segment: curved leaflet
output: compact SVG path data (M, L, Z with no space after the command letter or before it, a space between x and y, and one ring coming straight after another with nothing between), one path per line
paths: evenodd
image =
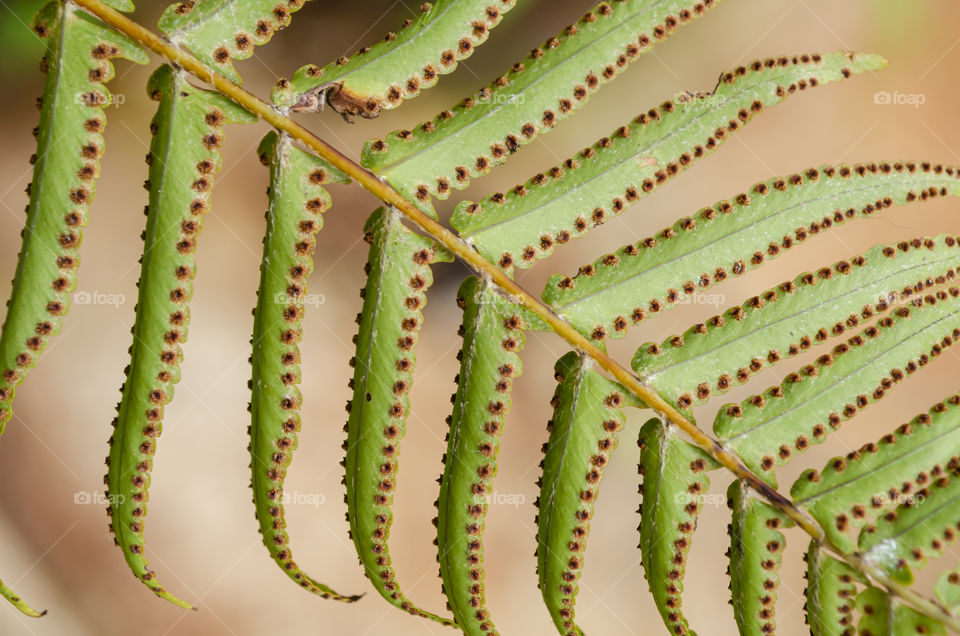
M182 355L181 345L186 341L195 265L194 254L202 224L202 214L208 210L213 173L221 166L220 148L224 123L251 123L255 117L218 94L197 89L187 83L184 73L164 64L153 73L148 84L148 94L160 104L151 125L152 140L148 159L150 192L135 321L130 365L125 370L126 377L111 439L106 481L112 532L132 572L157 595L185 608L190 605L166 592L146 562L143 534L152 462L162 424L164 405L171 401Z
M18 610L23 614L32 618L39 618L47 614L46 610L39 611L34 609L25 601L10 587L0 581L0 594Z
M283 499L283 481L297 445L297 433L301 427L300 353L297 345L302 335L302 322L306 307L307 280L313 268L314 235L323 225L322 213L330 208L330 197L323 184L330 182L347 183L349 179L327 163L293 146L289 136L271 131L262 141L258 150L262 162L270 167L269 207L253 333L250 444L253 496L260 533L271 556L286 574L304 589L325 598L348 601L356 600L359 596L345 596L308 576L294 561L286 526Z
M358 314L359 332L355 340L357 355L350 361L355 370L349 386L353 389L353 398L347 405L349 416L344 458L347 513L351 536L365 573L380 595L393 605L412 614L450 625L452 621L427 612L412 604L401 591L391 564L388 542L393 516L391 507L397 484L399 446L404 434L415 358L414 351L423 320L422 309L426 302L426 291L432 283L431 263L451 260L452 256L432 241L413 233L402 224L396 211L379 208L369 218L364 228L365 238L370 245L370 255L365 270L369 279L362 293L364 300L362 313Z
M785 536L778 530L788 522L776 509L762 501L747 485L737 479L727 490L728 502L732 507L732 522L730 526L731 545L728 554L730 561L728 572L731 578L732 605L740 636L769 634L776 633L775 606L780 579L779 573L782 563L782 553L786 546Z
M582 105L599 86L618 75L631 61L716 4L718 0L626 0L600 3L556 37L550 39L488 86L414 129L393 132L384 139L369 141L364 148L361 163L383 177L408 198L429 206L430 194L445 199L453 188L464 189L472 177L482 176L507 159L511 153L540 134L548 131Z
M743 383L761 369L841 334L889 307L902 293L918 293L940 281L953 278L960 263L957 240L952 235L904 241L895 246L875 246L863 254L802 275L752 298L660 344L648 343L638 349L632 361L633 369L667 399L676 401L681 408L704 402L711 396Z
M865 559L886 570L891 577L905 584L913 583L914 577L913 570L923 568L929 559L937 559L948 546L956 541L960 527L960 471L960 465L955 464L947 469L947 473L935 477L929 485L925 483L914 495L904 497L904 503L871 524L864 527L859 538L858 547Z
M914 500L914 494L928 484L960 468L960 396L953 395L943 401L936 403L928 413L922 413L874 443L868 443L844 457L838 457L828 462L822 472L807 469L793 485L790 493L796 504L810 513L821 525L832 543L845 551L851 551L855 546L848 533L861 527L879 514L900 502Z
M935 588L935 592L938 599L949 611L956 613L960 606L960 567L951 571L943 572L937 581Z
M737 277L851 219L870 217L887 208L960 193L960 169L927 162L896 161L846 165L825 165L758 183L747 191L703 209L648 238L626 246L581 267L575 276L552 275L544 290L543 299L581 331L597 339L622 337L630 325L635 325L697 295L709 294L716 285Z
M638 469L643 477L641 488L643 499L641 508L640 545L644 573L658 609L668 629L674 633L693 634L682 611L682 595L687 556L701 509L701 497L710 488L706 471L715 467L713 460L699 449L677 438L675 431L657 420L651 420L645 424L640 433L641 461Z
M458 291L458 303L464 311L457 393L453 397L453 407L438 500L437 535L438 559L444 591L458 627L467 635L498 634L485 605L483 560L484 552L483 540L488 501L496 471L500 439L510 407L510 395L514 379L523 372L519 353L526 342L523 335L524 321L514 306L489 280L468 277Z
M861 636L901 636L907 634L916 634L947 635L946 629L937 622L921 615L878 588L869 587L858 595L856 604L860 617L857 633Z
M105 109L113 100L105 85L115 74L110 58L123 57L138 63L147 63L147 56L139 46L68 3L53 2L44 6L33 19L31 29L45 41L46 50L40 67L46 75L43 96L37 101L41 112L39 125L34 131L38 150L31 158L33 177L26 190L30 198L19 256L0 338L0 435L12 416L12 404L16 389L61 327L76 280L82 227L86 225L104 145L102 134L106 124ZM7 586L0 582L0 594L28 617L42 616ZM111 5L120 10L132 10L132 4L116 2Z
M252 55L255 46L267 43L275 32L289 25L293 13L301 8L307 0L182 0L167 7L157 24L172 42L187 49L203 62L225 77L238 84L242 79L233 66L233 61L247 59Z
M799 91L840 80L852 74L882 68L887 62L879 56L838 52L763 59L725 73L713 93L686 94L651 109L561 164L519 185L506 193L495 193L478 202L460 203L450 221L463 237L473 243L484 256L506 268L527 268L552 253L554 246L579 237L625 209L713 151L753 120L754 116Z
M436 84L440 75L452 72L460 61L470 57L476 48L487 40L490 30L499 24L503 15L515 5L516 0L439 0L421 4L416 18L406 20L401 31L388 33L383 40L369 47L362 47L352 58L342 57L323 67L308 64L297 71L292 81L282 80L273 96L274 102L289 107L294 111L318 111L328 104L348 121L353 116L376 118L381 110L394 108Z
M46 5L34 18L32 30L46 39L47 49L41 67L47 75L43 96L39 101L42 121L36 130L37 152L30 160L34 165L32 182L27 189L30 199L19 258L0 342L0 434L12 415L11 404L17 386L59 329L75 284L82 227L86 224L104 144L102 133L106 124L104 109L113 99L104 85L115 73L109 58L122 57L144 64L149 60L140 47L69 4L53 3Z
M960 288L950 287L916 295L852 337L834 347L831 352L787 375L781 384L736 404L727 405L718 411L713 429L726 447L735 452L759 475L775 486L774 467L790 460L793 455L824 441L829 434L870 404L879 400L901 384L903 380L943 353L960 338Z
M852 636L854 628L853 611L856 606L857 587L855 582L862 582L862 576L846 564L825 553L821 546L815 541L811 541L805 557L807 564L807 587L805 591L805 603L806 621L809 626L812 636Z
M575 622L575 605L590 525L604 469L618 442L618 435L626 420L620 406L640 406L639 401L618 384L609 380L594 370L592 360L573 351L558 359L554 372L558 383L552 402L553 415L548 425L550 436L544 447L543 471L539 480L540 492L537 502L537 571L540 590L555 625L561 634L583 634Z

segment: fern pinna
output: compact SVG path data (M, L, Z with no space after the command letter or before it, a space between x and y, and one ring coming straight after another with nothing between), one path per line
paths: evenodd
M289 23L304 1L189 0L170 5L159 20L162 38L119 13L133 8L122 0L55 0L38 12L32 29L48 43L42 67L47 73L22 247L0 342L0 429L11 417L14 391L61 325L75 281L79 245L99 169L112 56L145 63L144 47L167 59L151 76L147 94L159 103L151 128L147 216L131 355L107 460L110 527L130 569L155 595L191 608L161 585L145 559L146 500L165 406L172 400L186 343L198 240L228 126L262 120L272 126L257 151L269 171L268 208L251 347L250 472L257 523L269 555L297 585L320 597L351 602L361 597L338 590L337 572L310 574L296 560L284 506L284 481L303 426L300 349L315 240L332 199L326 184L355 182L384 201L367 219L363 237L369 245L345 428L344 486L350 534L363 571L379 595L399 609L475 635L499 633L485 584L485 527L501 443L528 333L555 332L573 348L558 360L536 505L536 572L545 607L560 634L584 634L575 608L600 482L628 422L626 409L643 409L647 420L639 432L640 562L655 605L669 633L694 633L682 604L686 565L712 471L730 470L729 583L734 618L741 634L772 634L788 528L808 533L805 611L813 635L960 632L960 570L952 563L937 578L931 597L913 587L914 573L941 556L960 531L960 400L956 393L818 470L805 470L787 492L779 492L776 471L916 374L960 339L960 238L954 235L913 236L810 268L670 337L638 347L629 371L606 354L608 340L835 228L898 206L959 194L960 169L932 162L901 160L810 167L769 179L683 217L657 234L589 260L574 275L554 274L538 300L513 277L657 190L779 102L887 65L880 55L844 51L774 56L722 71L715 87L651 104L583 150L504 191L457 203L447 229L432 206L505 163L526 143L549 132L637 58L716 6L718 0L615 0L599 3L485 86L427 121L367 142L357 164L288 116L330 108L347 120L374 118L437 83L490 37L515 0L442 0L426 4L395 33L325 65L309 64L276 84L270 105L241 87L237 65ZM459 288L463 341L434 519L439 570L449 615L421 606L393 566L391 530L405 428L412 406L416 353L435 267L456 257L473 270ZM780 381L741 401L716 408L711 434L697 424L692 411L778 364ZM42 616L1 582L2 595L26 615Z

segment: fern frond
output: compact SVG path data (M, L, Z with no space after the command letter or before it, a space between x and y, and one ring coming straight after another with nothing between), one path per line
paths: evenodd
M853 612L856 606L857 587L855 583L862 580L862 576L847 564L828 555L816 541L811 541L805 557L807 564L805 599L806 622L809 626L812 636L851 636L854 632Z
M540 490L537 502L537 571L540 590L554 623L561 634L583 634L575 622L575 607L579 581L584 565L587 540L604 469L618 442L618 434L626 421L621 406L640 406L639 401L618 384L607 379L596 371L591 360L574 351L558 359L554 372L558 383L552 402L553 415L548 425L550 436L544 447L543 471L538 483Z
M728 572L731 579L732 604L736 623L742 636L752 635L773 634L776 628L775 607L780 579L779 573L782 563L782 553L786 545L785 537L779 530L788 520L774 508L760 499L755 492L738 479L730 485L727 494L729 503L732 507L732 522L730 526L731 547L728 554L730 561Z
M149 61L144 51L134 42L74 7L71 3L52 2L44 6L33 19L31 29L46 42L41 68L47 75L42 96L38 101L41 111L40 124L34 131L38 150L30 159L34 166L20 251L0 340L0 436L13 415L12 404L16 389L60 329L76 280L82 232L94 194L100 158L104 150L105 109L113 100L105 85L115 74L110 58L123 57L140 64ZM6 585L0 582L0 594L28 617L43 616ZM132 4L118 0L112 6L121 10L132 10Z
M584 103L599 86L618 75L631 61L671 35L678 28L714 6L718 0L627 0L610 3L601 2L556 37L550 39L488 86L414 129L393 132L383 140L370 141L364 146L362 163L385 179L409 199L428 208L431 194L445 200L453 188L464 189L473 177L483 176L539 134L546 132Z
M453 407L438 501L437 533L438 559L444 591L458 626L468 635L498 634L485 603L484 574L483 568L485 519L496 473L500 439L511 404L510 395L514 379L522 373L522 364L518 353L524 346L524 322L512 303L488 280L468 277L461 286L456 299L464 312L462 329L463 346L459 355L460 371L457 377L458 388L453 397Z
M274 102L289 107L294 111L319 111L327 104L349 121L352 115L375 119L382 109L394 108L436 84L440 75L452 72L460 61L470 57L476 48L487 40L490 30L499 24L503 15L515 5L516 0L438 0L420 5L420 14L414 19L408 19L397 33L391 32L381 41L369 47L363 47L351 58L342 57L323 67L308 64L297 71L292 81L282 80L273 96Z
M222 95L194 88L187 81L184 73L164 64L151 76L147 93L160 104L151 126L153 137L148 157L150 193L140 278L130 362L110 442L106 480L112 532L132 572L157 595L183 607L191 606L165 591L146 562L143 534L147 495L157 439L161 431L164 405L172 399L174 388L179 379L182 345L186 340L192 284L196 269L193 255L202 225L202 214L208 210L213 173L221 166L222 125L229 122L249 123L257 119Z
M35 130L38 151L30 158L34 166L21 248L0 343L0 435L11 417L15 389L59 330L75 285L82 226L86 224L104 146L103 131L107 122L103 109L113 101L104 84L113 77L114 70L109 58L124 57L141 64L148 61L141 47L68 4L54 2L45 6L33 20L32 29L46 40L46 51L41 67L47 74L41 105L40 125Z
M826 165L758 183L744 193L705 208L654 235L581 267L574 277L554 275L547 283L542 297L583 333L598 339L623 337L627 328L672 307L729 279L740 275L834 227L856 217L868 217L891 206L960 193L960 170L938 164L897 161L849 165Z
M400 589L391 561L388 541L393 518L392 503L397 484L398 458L409 408L409 395L415 362L414 351L423 320L422 310L426 302L426 291L433 282L430 264L450 260L452 256L432 241L413 233L402 224L396 210L379 208L369 218L364 228L365 238L370 245L370 256L365 268L368 278L362 294L364 301L362 313L358 314L359 332L356 338L356 356L350 361L355 370L349 386L353 389L353 398L347 405L349 416L344 460L346 495L350 533L365 573L379 594L395 606L413 614L448 624L453 621L427 612L412 604Z
M945 635L947 630L939 623L918 613L876 587L867 587L857 598L857 608L861 617L857 633L861 636L900 636L911 634Z
M868 405L882 398L899 385L902 379L942 353L960 337L960 303L956 300L960 293L956 287L916 297L820 357L813 363L788 374L782 384L747 399L738 405L727 405L718 411L713 428L720 439L759 475L775 486L774 466L787 462L793 455L825 440L827 435Z
M233 65L233 61L247 59L252 55L255 46L267 43L275 32L289 25L293 13L300 9L307 0L179 0L165 9L157 25L173 43L183 46L203 62L239 85L242 79Z
M283 482L297 444L302 396L298 388L301 379L299 343L302 336L302 322L306 308L307 280L313 268L314 235L324 223L321 214L330 208L330 197L323 184L330 182L348 183L349 179L326 162L294 147L289 136L271 131L261 142L258 152L262 162L270 168L269 206L257 303L254 313L252 364L250 446L253 496L260 533L270 555L286 574L304 589L325 598L348 601L356 600L359 596L345 596L307 575L294 561L285 522Z
M942 281L955 276L955 267L960 265L957 241L950 235L901 242L896 246L878 245L863 254L805 274L751 298L702 324L695 325L681 335L666 339L661 345L649 343L638 348L632 363L634 370L667 399L676 401L682 409L748 381L753 373L786 357L795 355L840 334L886 308L901 292L919 293L935 280Z
M800 90L844 79L854 73L877 69L887 64L880 56L837 52L761 60L722 74L720 82L712 93L690 94L674 101L666 101L547 172L539 174L505 194L496 193L479 202L462 202L451 217L451 224L486 257L507 269L529 267L552 253L554 246L581 236L623 210L723 144L765 108L776 105ZM634 267L639 259L628 259Z
M25 601L11 588L0 580L0 595L13 605L18 611L27 616L33 618L39 618L47 614L46 610L39 611L34 609Z
M643 477L641 488L643 499L641 507L640 548L644 573L658 610L671 633L693 634L682 611L682 595L687 556L702 506L702 500L710 485L705 471L715 467L713 460L701 450L678 438L675 431L657 420L651 420L645 424L640 433L641 459L639 470Z
M848 533L861 527L885 509L891 508L899 498L908 498L931 481L942 477L945 471L956 471L960 465L960 396L954 394L944 401L936 403L928 413L920 414L894 432L883 436L877 443L869 443L843 457L832 458L821 472L810 470L804 472L791 487L791 495L797 505L806 510L820 523L831 542L845 551L853 550L854 544Z
M960 479L956 478L960 472L960 462L954 462L946 475L936 476L928 486L925 481L917 492L902 493L904 503L881 517L875 523L863 527L858 542L858 547L863 557L887 572L893 579L906 584L913 583L913 570L923 568L929 559L938 557L949 543L956 541L957 531L960 526ZM914 465L920 465L915 458Z
M935 592L938 599L949 611L956 613L960 608L960 567L951 571L943 572L937 581L935 588Z

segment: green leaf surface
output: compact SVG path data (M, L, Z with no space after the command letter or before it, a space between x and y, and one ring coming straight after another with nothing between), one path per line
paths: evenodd
M575 622L575 607L579 581L584 566L586 546L604 469L618 444L618 435L626 420L620 406L642 406L634 396L596 371L592 359L571 351L557 361L554 369L558 384L552 401L553 415L548 425L550 435L545 447L538 501L537 565L539 589L560 634L583 634Z
M854 622L853 611L856 606L857 587L855 583L862 580L862 576L845 563L836 559L824 552L823 548L815 541L811 541L806 555L807 569L807 586L805 594L806 621L810 628L811 636L852 636L854 632Z
M642 488L643 499L641 508L640 545L644 573L656 605L670 633L693 634L682 611L682 595L687 556L709 485L706 470L716 467L713 460L701 450L676 437L677 432L664 426L658 419L646 422L640 433Z
M859 538L858 547L865 559L883 569L893 578L905 584L912 584L915 570L924 567L929 559L935 559L940 556L950 543L955 542L960 524L960 479L956 478L960 472L960 461L956 461L948 468L950 474L935 477L932 483L905 497L905 501L894 510L879 518L875 523L864 527Z
M452 188L464 189L472 178L487 174L493 167L502 163L518 148L540 134L548 131L582 105L599 86L618 75L631 61L671 35L677 29L717 4L717 0L626 0L600 3L556 37L549 40L486 87L413 130L402 130L391 133L383 140L369 141L364 148L361 162L408 197L429 205L430 194L446 199Z
M730 528L731 546L729 551L732 604L735 618L741 636L757 636L776 633L775 607L780 578L779 572L782 564L782 554L786 546L786 539L778 529L787 523L787 518L761 499L745 484L737 479L727 490L728 502L732 507L732 522Z
M224 123L251 123L257 119L221 95L194 88L187 81L184 73L164 64L155 71L148 84L148 94L160 104L150 127L153 134L149 157L149 200L131 354L108 455L107 495L110 502L111 526L117 543L133 573L157 595L185 608L190 605L166 592L147 563L143 533L153 458L162 426L164 406L171 400L180 375L181 345L186 342L192 284L196 271L194 255L202 225L202 215L208 210L213 173L220 168Z
M522 364L518 352L524 348L524 322L513 304L488 280L469 276L459 288L458 301L464 311L457 393L453 397L453 407L438 501L437 534L438 558L444 591L458 627L470 636L498 634L485 602L484 543L485 521L492 495L500 441L511 404L510 395L514 379L522 373Z
M879 588L869 587L858 595L856 603L860 616L857 633L861 636L905 636L911 634L945 635L948 631L939 623L921 615L914 610L905 606Z
M354 395L347 407L349 419L346 429L345 483L350 533L365 573L379 594L394 606L415 615L453 625L452 621L422 610L409 601L401 589L391 562L389 538L393 518L392 503L397 488L400 444L404 436L410 405L409 395L415 361L414 353L423 321L422 310L426 303L426 291L433 282L431 263L452 260L452 256L432 241L408 230L401 222L399 212L379 207L368 219L364 231L371 250L365 270L368 277L363 293L363 311L358 315L359 332L356 338L356 356L350 361L355 370L350 383Z
M491 30L499 24L504 14L515 5L516 0L438 0L432 3L421 4L415 18L407 20L398 32L390 32L382 41L361 49L351 58L342 57L323 67L308 64L297 71L292 81L282 83L273 94L273 102L296 111L316 111L328 104L347 119L352 116L377 117L382 109L394 108L436 84L440 75L452 72L461 61L471 56L476 48L486 41Z
M486 257L508 269L528 267L553 253L554 246L581 236L623 210L717 148L753 120L754 116L797 92L842 79L856 73L882 68L886 63L880 56L836 52L759 60L723 74L713 93L684 94L653 108L556 167L535 176L506 193L496 193L478 202L462 202L456 209L450 223ZM641 259L634 258L627 260L634 268ZM721 256L711 253L709 259Z
M939 478L947 470L956 470L960 463L957 451L960 444L960 397L954 394L944 401L936 403L929 412L918 415L912 421L897 428L896 432L885 435L876 443L868 443L844 457L837 457L828 462L822 472L806 470L792 486L790 493L796 504L808 512L820 523L831 542L845 551L853 550L854 544L848 533L861 527L883 511L901 502L913 500L916 493L932 480Z
M685 408L748 381L752 374L787 357L791 357L844 332L886 308L905 292L915 293L948 276L952 278L960 261L959 245L953 236L917 239L894 246L877 245L863 254L805 274L751 298L704 323L696 324L681 335L670 337L661 344L647 343L637 350L632 363L633 369L665 398Z
M775 485L774 466L785 463L793 456L824 440L846 420L901 385L901 381L938 356L960 339L960 289L953 287L919 295L809 364L789 374L781 384L734 405L727 405L719 410L714 423L714 431L727 448L737 453L750 468Z
M123 57L138 63L147 63L147 56L139 46L68 3L51 2L43 7L30 23L33 31L44 40L45 52L40 68L46 73L43 94L39 101L40 124L34 131L38 149L31 159L33 171L19 257L0 337L0 435L13 415L12 404L16 389L61 328L76 281L82 233L95 192L95 182L99 174L99 160L104 151L105 108L114 101L104 84L115 75L110 58ZM27 616L38 617L43 614L31 608L15 591L0 581L0 594ZM112 7L127 11L127 3L117 2Z
M39 618L47 614L46 610L39 611L34 609L25 601L11 588L2 581L0 581L0 595L13 605L19 611L24 615L33 618Z
M301 8L306 0L182 0L167 7L157 24L170 41L187 49L204 63L237 84L241 83L241 78L233 65L233 60L242 60L251 57L255 46L267 43L275 32L289 25L293 13Z
M34 165L21 247L0 343L0 435L11 416L15 390L60 329L68 308L70 293L75 289L80 245L99 171L99 161L104 149L105 107L113 102L104 84L114 76L111 57L124 57L143 64L148 60L139 46L69 5L50 3L35 16L32 29L45 38L46 52L41 68L46 72L39 127L35 130L38 150L31 160Z
M262 162L270 167L269 206L266 217L266 227L257 304L254 313L252 365L250 444L253 498L262 539L271 556L286 574L305 590L323 597L347 601L357 600L358 596L345 596L307 575L294 560L286 526L283 482L298 442L297 434L301 426L300 409L304 399L298 387L301 380L299 341L302 337L303 318L311 302L306 282L313 269L314 235L323 225L322 214L330 208L330 197L323 184L330 182L348 183L349 179L326 162L295 147L289 136L270 131L257 149Z
M853 218L871 216L891 206L960 193L960 170L930 163L898 161L848 165L826 165L759 183L745 192L705 208L646 239L633 243L581 267L575 276L553 275L545 287L543 298L583 333L598 339L623 337L628 328L679 304L712 302L716 285L760 266L765 262Z
M950 612L957 613L960 609L960 568L949 571L943 572L937 581L935 588L935 592L938 599Z

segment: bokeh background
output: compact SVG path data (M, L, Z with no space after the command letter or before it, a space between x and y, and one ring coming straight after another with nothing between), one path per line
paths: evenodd
M0 574L26 598L51 613L33 621L0 602L0 634L74 635L445 634L447 629L404 615L371 594L349 607L299 591L269 559L257 533L250 497L246 440L251 314L257 286L267 175L252 151L267 129L262 125L230 127L201 250L182 380L169 407L155 466L146 533L149 559L170 591L201 606L189 613L155 598L130 575L110 536L100 495L111 420L127 357L138 273L149 121L154 107L143 90L151 69L120 61L111 89L124 102L107 110L106 155L83 247L79 290L104 301L73 307L60 334L18 392L14 416L0 445ZM579 265L624 244L650 235L683 215L744 190L757 181L823 163L910 158L960 164L958 5L950 0L729 0L641 58L556 131L523 148L508 164L439 206L444 219L456 201L504 189L558 162L678 91L712 90L720 71L763 56L843 49L880 52L890 59L890 68L804 93L765 113L715 154L592 234L557 251L551 262L519 274L520 284L537 293L551 272L574 273ZM370 592L347 538L339 468L351 345L366 253L360 227L377 202L358 187L334 186L334 206L320 235L310 290L325 301L307 312L303 348L304 428L286 486L305 503L288 506L288 522L298 561L310 572L344 592ZM530 334L502 447L496 502L489 511L487 538L487 598L498 627L505 635L553 633L536 586L533 499L553 387L552 364L567 348L553 335ZM459 342L455 291L468 271L458 263L437 266L421 341L392 536L395 565L410 597L432 610L443 610L430 523ZM590 634L664 633L639 566L635 435L646 416L635 410L607 473L592 532L576 614ZM483 85L590 7L586 0L521 0L483 48L423 96L375 120L348 125L331 111L303 118L308 127L355 158L364 140L404 126L410 128ZM1 0L0 5L0 80L0 270L13 276L37 115L33 101L41 93L40 44L25 26L38 3L33 0ZM417 10L406 0L309 2L285 31L239 66L248 87L260 94L307 62L323 63L376 40ZM885 242L957 229L953 201L936 201L849 223L716 290L731 303L811 268ZM782 470L782 485L801 471L878 437L955 390L960 360L952 349L921 374ZM684 606L692 625L706 635L735 634L724 573L728 510L707 505L690 557ZM803 534L790 530L777 614L782 634L803 634ZM641 342L662 339L722 309L691 304L648 322L610 348L624 362ZM720 402L737 400L776 382L793 364L784 363ZM875 104L878 90L924 97L920 106ZM142 0L134 18L153 25L166 3ZM730 478L715 472L712 492L723 494ZM719 402L697 412L706 428Z

